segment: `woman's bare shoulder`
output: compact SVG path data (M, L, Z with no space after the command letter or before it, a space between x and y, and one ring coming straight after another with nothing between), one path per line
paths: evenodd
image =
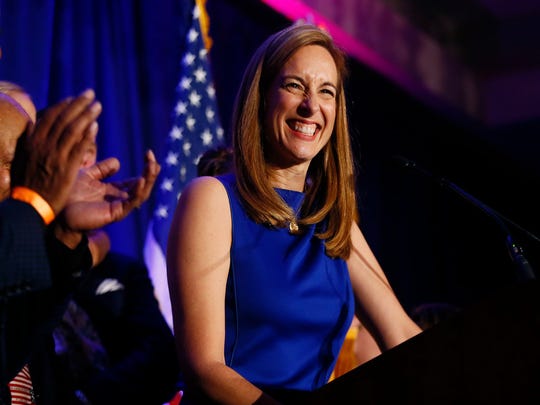
M180 200L195 200L202 203L206 202L210 204L222 202L228 197L223 183L214 177L206 176L202 176L192 179L185 187L180 196Z

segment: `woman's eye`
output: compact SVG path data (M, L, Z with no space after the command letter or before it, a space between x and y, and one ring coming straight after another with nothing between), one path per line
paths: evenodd
M321 92L326 95L331 97L335 97L335 94L333 90L331 89L322 89Z
M303 86L299 83L293 82L289 82L291 83L286 83L285 86L288 89L292 91L303 91Z

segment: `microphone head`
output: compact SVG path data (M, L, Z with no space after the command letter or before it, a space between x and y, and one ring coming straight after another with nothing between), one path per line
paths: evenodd
M417 166L415 162L411 160L400 155L393 155L392 159L399 167L404 168L416 168Z
M427 170L420 166L414 161L400 155L394 155L393 160L399 168L404 169L411 169L416 172L422 175L433 179L440 182L440 179Z

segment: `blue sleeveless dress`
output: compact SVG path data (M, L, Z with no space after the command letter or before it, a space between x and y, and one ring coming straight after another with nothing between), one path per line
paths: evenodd
M247 216L237 194L234 175L230 174L218 177L227 190L232 216L232 237L231 262L226 291L226 324L225 363L261 389L280 389L310 391L318 388L328 382L355 310L351 284L346 263L341 259L333 259L326 255L323 242L314 236L315 226L311 226L302 235L291 235L288 229L276 229L256 223ZM304 197L303 193L287 190L275 189L294 210L298 210Z

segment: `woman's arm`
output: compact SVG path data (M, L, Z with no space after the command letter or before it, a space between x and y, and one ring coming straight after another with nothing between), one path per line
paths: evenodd
M225 365L224 356L225 328L225 292L230 263L230 255L232 227L228 196L222 184L216 179L209 177L200 177L191 182L184 190L179 200L172 224L168 242L167 255L168 276L173 316L175 337L182 369L187 379L186 396L196 392L219 403L233 405L252 404L261 399L262 391L250 383L232 369Z
M351 238L353 246L350 257L347 261L353 289L355 296L358 316L361 322L368 330L383 350L393 347L421 332L420 328L411 320L397 299L386 277L357 224L353 223L351 230Z

